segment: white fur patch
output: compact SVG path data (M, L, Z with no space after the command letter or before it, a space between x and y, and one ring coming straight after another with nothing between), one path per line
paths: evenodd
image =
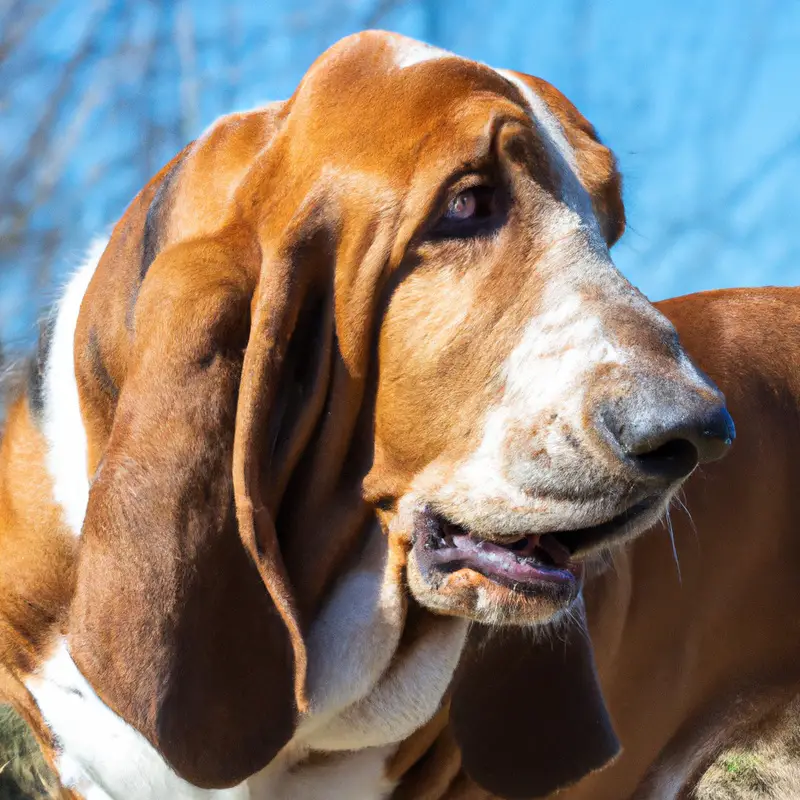
M343 753L316 760L310 765L299 764L309 750L291 741L269 766L240 785L226 790L207 790L194 787L175 774L146 739L106 706L78 670L62 640L54 654L27 684L47 723L56 736L59 748L56 765L62 784L89 800L382 800L394 787L385 777L386 760L395 752L395 746L362 749L354 753Z
M511 71L503 69L494 70L514 84L520 91L528 103L532 114L536 121L546 134L547 140L555 149L574 175L578 172L576 157L574 152L567 140L561 125L544 100L523 80Z
M103 703L72 661L64 641L27 685L61 748L56 763L62 782L91 800L354 800L382 800L394 788L385 778L385 765L399 743L433 717L450 682L466 639L467 621L444 617L396 663L394 658L405 622L405 604L395 564L386 564L391 552L382 533L376 528L356 565L343 576L312 627L308 638L310 713L302 720L295 735L271 764L236 788L214 791L197 789L178 777L144 738Z
M99 261L107 244L107 240L98 240L91 246L87 259L71 278L57 307L51 346L44 372L44 400L43 431L49 446L46 461L48 470L53 480L54 499L62 506L66 523L76 536L80 535L88 500L89 484L86 435L80 411L74 360L74 337L81 303Z
M384 535L376 527L358 564L343 576L311 629L308 641L310 714L299 726L295 740L312 749L324 751L358 750L397 744L426 723L433 717L450 682L464 646L468 624L465 619L449 617L439 619L429 634L417 641L400 663L393 662L405 621L404 588L397 582L400 566L386 561L398 552L389 548Z
M396 66L402 70L428 61L451 57L456 57L453 53L425 43L399 36L392 38Z
M393 663L372 691L360 701L347 708L316 736L315 741L328 749L341 749L359 747L368 742L372 747L400 743L428 722L439 708L445 692L450 684L465 644L469 622L464 618L445 616L439 619L434 627L414 645L413 651Z
M374 532L357 564L342 577L311 627L307 643L309 662L307 682L310 712L301 723L298 733L305 741L314 740L315 731L327 724L346 707L361 699L373 688L387 668L397 647L402 630L404 618L402 590L386 571L389 554L386 538L378 532Z
M557 407L562 397L575 387L586 370L600 363L610 362L623 363L624 357L606 337L603 325L598 317L586 313L583 300L577 293L551 292L559 297L551 297L547 291L542 304L547 310L529 321L518 344L511 353L503 369L505 384L505 396L503 405L515 408L520 414L533 415Z
M471 528L510 534L548 529L556 517L559 523L592 524L593 518L581 519L583 513L596 513L570 502L561 503L548 499L545 485L533 494L525 489L552 475L557 464L569 464L575 453L566 437L565 430L583 431L584 383L601 363L624 363L626 356L611 340L601 319L587 312L582 295L565 280L555 279L542 298L543 312L531 318L502 368L503 394L499 403L487 411L479 446L434 493L438 507L447 508L459 522ZM590 253L582 270L589 274L614 267L592 263ZM457 507L463 506L463 498L469 498L467 518L459 520ZM548 255L549 260L562 258L558 245Z
M245 786L218 792L197 789L181 779L171 771L145 738L110 710L100 699L75 665L63 640L43 668L26 683L48 725L56 735L60 751L57 760L58 773L64 785L81 793L89 800L214 800L247 800L250 796Z
M397 748L392 747L370 748L350 753L337 753L301 767L293 766L296 757L290 746L282 752L269 767L246 782L250 800L382 800L388 796L396 785L385 778L386 763Z
M604 241L591 204L591 199L581 183L575 153L568 141L560 123L544 100L526 83L511 71L499 69L496 72L516 86L522 94L529 106L532 119L549 152L552 161L558 169L562 185L562 200L573 214L564 216L562 223L568 230L579 222L581 226L592 232L595 243Z

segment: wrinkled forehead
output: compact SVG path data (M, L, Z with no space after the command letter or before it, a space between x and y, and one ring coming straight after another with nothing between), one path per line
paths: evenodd
M515 76L396 34L368 32L346 38L322 55L305 76L292 101L292 115L314 125L315 141L324 141L333 155L350 165L372 168L390 164L393 171L417 168L422 160L446 155L455 160L467 158L486 139L497 116L517 118L524 125L536 120L530 90Z

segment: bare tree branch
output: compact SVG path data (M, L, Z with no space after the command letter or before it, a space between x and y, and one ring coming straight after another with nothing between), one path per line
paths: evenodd
M98 41L102 34L102 23L108 8L108 0L94 0L90 19L86 26L83 38L73 55L66 64L54 90L43 103L45 111L29 139L25 150L11 167L3 178L4 184L13 186L21 180L34 161L34 155L39 153L45 145L54 125L55 121L63 110L63 104L73 86L78 71L86 65L92 54L96 51Z
M34 4L28 0L9 0L3 3L3 14L0 20L0 65L4 62L8 57L26 38L48 9L51 3Z
M373 28L379 25L382 20L389 14L404 4L405 0L378 0L375 7L364 20L363 25L364 28Z
M190 140L196 133L199 122L199 113L196 48L194 25L191 9L188 0L181 0L178 11L175 31L178 49L180 68L181 126L181 138L185 141Z

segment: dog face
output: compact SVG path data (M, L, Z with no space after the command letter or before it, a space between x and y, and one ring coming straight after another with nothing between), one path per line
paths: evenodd
M615 269L607 250L625 226L614 159L575 109L547 83L436 53L431 58L399 69L384 92L404 97L403 118L383 118L385 127L415 131L413 143L399 136L375 149L393 164L410 152L402 183L389 191L398 212L398 262L392 266L379 336L374 465L364 484L370 501L383 507L381 518L391 538L409 549L408 582L417 600L434 611L464 615L481 622L526 624L550 619L576 600L585 562L606 547L651 525L697 462L721 455L732 433L719 391L692 366L670 325Z

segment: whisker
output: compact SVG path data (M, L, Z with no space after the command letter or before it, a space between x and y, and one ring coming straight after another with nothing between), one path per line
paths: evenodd
M589 648L593 648L588 629L588 620L586 620L585 615L580 615L576 612L572 612L571 615L574 621L574 624L578 627L580 634Z
M681 489L678 495L673 498L680 506L688 518L695 536L695 538L698 538L698 531L690 511L684 500L685 496L683 489Z
M569 634L566 630L567 625L577 627L579 634L584 640L590 649L592 646L588 628L588 620L586 616L585 604L582 593L575 602L565 609L564 613L561 618L563 622L561 626L564 630L564 638L560 640L567 648Z
M682 584L682 576L676 545L669 505L666 510L665 518L670 538L679 584Z

